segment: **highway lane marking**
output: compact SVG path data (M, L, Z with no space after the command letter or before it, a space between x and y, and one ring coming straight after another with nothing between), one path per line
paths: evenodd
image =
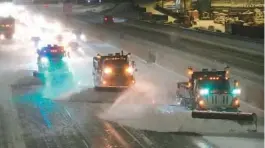
M65 110L70 118L72 119L72 117L69 111L65 108Z
M121 124L117 124L130 136L132 137L130 138L132 138L143 148L147 148L143 145L142 145L140 141L131 133L123 126ZM150 141L152 140L150 140L146 137L144 135L143 140L149 145L147 146L151 146L154 144Z
M82 140L82 141L86 147L86 148L90 148L89 147L85 140Z

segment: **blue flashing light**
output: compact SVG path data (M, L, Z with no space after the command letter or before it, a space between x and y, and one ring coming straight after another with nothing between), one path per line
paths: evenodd
M208 95L209 93L209 89L201 89L200 92L201 95Z

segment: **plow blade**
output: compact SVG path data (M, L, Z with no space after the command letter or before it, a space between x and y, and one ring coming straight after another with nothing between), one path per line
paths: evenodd
M257 120L257 117L255 113L243 113L237 112L239 113L229 112L215 112L199 111L192 111L192 118L209 119L214 119L229 120L246 121L253 121Z
M197 111L192 111L192 118L205 119L211 119L228 120L235 121L242 125L249 124L255 125L256 128L257 126L257 115L255 113L251 113L235 112L221 112Z

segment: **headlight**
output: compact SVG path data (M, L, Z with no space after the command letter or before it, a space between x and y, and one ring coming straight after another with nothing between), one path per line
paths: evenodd
M207 89L201 89L200 92L201 95L205 95L209 94L209 90Z
M48 63L48 59L44 57L42 57L41 60L42 63Z
M201 100L197 103L202 107L205 105L205 104L204 100Z
M81 33L80 38L82 41L86 41L86 37L83 33L82 35Z
M111 74L112 73L112 69L108 67L106 68L104 68L104 73L107 74Z
M133 68L132 67L128 67L127 69L126 67L126 72L130 74L134 73L133 72Z
M236 95L242 94L241 93L241 89L235 89L231 92Z
M2 40L6 39L5 38L5 37L2 33L0 36L1 41Z

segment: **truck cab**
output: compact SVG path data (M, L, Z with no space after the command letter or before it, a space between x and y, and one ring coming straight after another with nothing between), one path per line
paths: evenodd
M15 19L12 17L0 17L0 38L1 40L8 39L12 39L15 32Z
M129 61L129 55L124 55L119 53L115 53L115 55L110 54L106 56L97 55L97 56L93 58L93 73L92 71L94 83L95 88L125 88L129 87L133 84L135 83L134 72L134 68L132 67L132 63L134 63Z
M230 80L227 76L228 71L217 71L215 70L209 71L205 69L201 71L190 72L190 78L188 82L184 82L178 83L178 87L177 96L178 97L182 98L183 103L182 104L196 110L202 110L223 111L237 111L240 106L240 90L238 87L238 83L236 80L232 86Z

